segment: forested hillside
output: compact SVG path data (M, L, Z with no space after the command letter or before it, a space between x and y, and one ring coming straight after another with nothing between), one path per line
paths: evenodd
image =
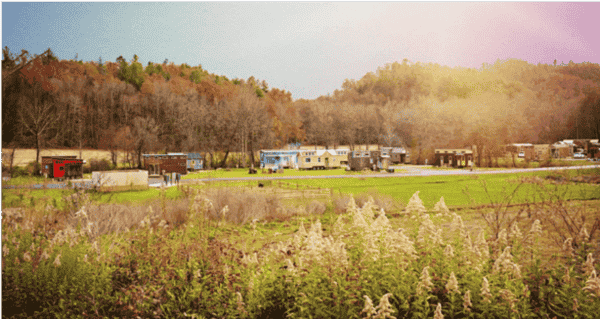
M527 142L532 143L552 143L564 138L600 138L600 65L590 63L559 65L533 65L521 60L498 61L493 65L483 65L481 69L451 68L434 64L412 63L406 60L383 66L373 73L368 73L358 80L345 80L341 89L326 97L321 97L314 101L300 100L294 103L300 112L308 143L322 144L360 144L364 143L403 144L412 149L412 159L422 163L425 158L432 158L434 148L471 146L476 144L486 157L500 156L503 152L500 146L507 143Z
M3 82L2 88L3 146L55 148L72 148L77 147L126 150L134 153L138 159L145 152L201 151L210 153L223 152L222 164L226 161L228 152L246 150L250 153L264 147L278 147L290 141L298 141L303 139L299 121L295 120L291 93L269 87L264 80L260 82L251 77L247 80L233 79L209 73L200 66L176 65L167 61L142 66L135 55L130 62L119 56L116 63L57 60L50 50L34 58L25 51L18 57L5 48L2 64Z
M3 147L119 149L129 151L138 158L145 152L198 151L223 154L215 165L224 165L230 152L251 152L264 148L280 147L292 142L333 146L372 143L410 147L413 160L420 161L431 156L434 148L478 145L488 157L499 153L501 144L512 142L550 143L563 138L600 138L600 68L599 64L533 65L519 60L499 61L492 65L484 65L481 69L451 68L434 64L412 63L406 60L386 65L358 80L346 80L340 90L314 100L292 100L292 93L268 87L266 81L233 79L209 73L200 66L178 65L169 62L140 64L136 55L129 61L119 56L117 62L58 60L50 50L34 58L24 51L18 56L5 47L2 62L2 103Z

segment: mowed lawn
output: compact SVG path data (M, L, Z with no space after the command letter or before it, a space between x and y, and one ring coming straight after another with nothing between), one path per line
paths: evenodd
M279 181L264 181L265 187L264 191L269 192L271 187L283 187L289 189L321 188L331 190L335 194L348 194L375 193L387 195L405 204L416 191L420 191L419 195L426 207L432 208L443 195L447 206L463 206L488 204L496 202L503 202L517 188L517 192L511 203L524 203L530 201L539 201L541 196L547 199L553 194L562 194L561 199L600 199L600 184L575 183L555 184L543 177L557 172L534 172L517 174L496 174L441 176L421 176L369 178L298 179ZM16 190L4 189L2 193L2 206L11 207L22 205L33 206L40 202L56 201L73 191L63 190ZM94 201L102 203L142 203L158 199L161 193L159 189L152 188L147 190L98 193L91 195ZM215 181L189 186L193 188L228 187L256 187L260 181ZM344 170L314 171L302 171L286 170L288 174L300 174L298 176L330 174L344 174ZM181 191L174 187L166 189L165 198L174 199L184 195ZM564 173L570 176L578 174L598 174L599 170L580 170ZM537 176L543 183L545 190L534 183L520 182L522 178L532 179ZM237 171L224 171L222 177L234 177L248 172ZM206 173L194 173L197 175ZM261 175L267 177L273 175Z
M182 179L194 179L217 178L230 178L253 177L277 177L300 176L325 176L330 175L334 176L343 175L356 175L365 174L364 172L356 171L346 171L343 169L317 170L306 170L284 169L284 173L274 173L270 174L266 173L262 173L262 169L257 169L257 174L249 174L247 169L221 169L217 170L209 170L190 173L182 177ZM396 170L396 172L403 172L406 170Z

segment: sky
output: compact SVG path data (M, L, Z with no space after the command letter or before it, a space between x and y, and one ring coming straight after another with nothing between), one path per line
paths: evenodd
M50 47L59 59L75 59L86 61L114 61L121 55L129 61L136 53L145 67L149 61L162 63L166 59L177 64L201 65L208 72L235 78L266 80L269 86L291 92L294 99L314 99L340 89L345 79L357 79L390 63L407 59L413 63L433 63L455 67L479 68L484 64L514 58L533 63L589 62L600 63L600 2L356 2L36 2L2 2L2 45L17 53L24 49L33 54L40 54Z

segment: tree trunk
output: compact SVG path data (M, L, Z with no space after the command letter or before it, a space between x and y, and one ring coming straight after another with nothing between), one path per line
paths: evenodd
M227 150L223 159L219 165L219 167L223 168L224 166L225 168L225 164L227 159L230 152L231 151Z
M256 167L255 162L254 156L253 143L253 139L250 139L249 144L250 149L249 150L250 154L251 164L253 168Z
M39 133L37 134L36 135L36 165L34 169L34 175L38 175L38 173L37 168L39 164L40 150L40 137Z
M14 145L12 149L11 156L10 155L10 160L9 173L12 179L13 166L14 158L14 154L16 149L16 145Z

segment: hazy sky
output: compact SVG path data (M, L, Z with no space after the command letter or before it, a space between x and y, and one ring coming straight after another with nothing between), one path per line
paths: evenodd
M114 61L121 55L129 61L136 53L145 67L148 61L161 62L166 58L177 64L201 65L209 72L226 76L231 79L254 77L268 82L270 86L291 91L294 99L303 98L311 99L340 89L344 79L359 79L365 74L393 61L432 62L449 66L480 67L484 62L492 64L498 59L518 58L533 63L587 62L600 63L600 3L443 2L439 3L425 2L208 2L130 2L44 3L2 2L2 44L18 54L22 48L37 55L50 47L60 59L73 59L77 52L79 60Z

